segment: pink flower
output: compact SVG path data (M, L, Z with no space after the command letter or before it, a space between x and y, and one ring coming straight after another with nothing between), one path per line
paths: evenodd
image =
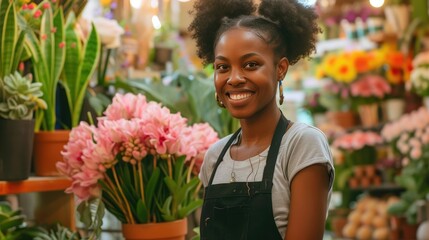
M345 134L341 136L334 140L333 145L333 146L343 150L357 150L361 149L365 146L376 146L377 144L381 144L383 141L381 137L378 133L368 131L366 132L360 131L356 131L354 132Z
M108 119L113 120L117 120L122 118L126 119L130 119L136 117L141 117L141 114L145 112L145 107L147 103L145 96L140 94L136 95L130 94L132 93L128 93L124 95L120 94L116 94L113 99L111 104L106 110L104 114Z
M391 91L391 88L387 81L382 77L378 75L366 75L357 80L357 81L353 82L350 87L351 93L352 96L359 97L367 98L370 97L374 97L380 99L384 98L387 93L388 95Z
M33 15L34 18L38 18L42 15L42 11L38 9L38 10L35 11ZM31 6L33 5L28 5ZM29 8L31 9L30 6Z
M156 161L163 158L169 154L173 157L186 156L188 167L190 162L194 163L192 172L186 171L194 174L199 171L204 155L210 145L218 140L218 134L206 123L196 124L187 127L187 119L182 117L180 113L171 113L169 109L156 102L147 102L145 96L129 94L116 94L113 99L112 104L106 109L104 117L98 118L98 126L93 126L83 123L72 129L69 140L65 147L63 153L64 161L57 163L57 168L72 180L72 185L65 191L75 194L81 202L95 197L99 197L101 192L100 181L107 182L114 170L131 163L133 172L137 163L146 171L149 166L153 168L156 162L143 160L150 159ZM117 177L121 179L123 172L119 171ZM145 165L149 162L154 165Z
M182 145L181 154L186 155L188 160L195 157L195 163L197 172L199 172L202 162L204 154L212 144L219 140L218 135L208 123L199 123L187 128L186 129L183 134L184 138Z

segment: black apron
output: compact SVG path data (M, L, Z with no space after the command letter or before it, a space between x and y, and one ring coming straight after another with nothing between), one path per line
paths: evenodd
M236 182L211 185L217 169L229 147L237 136L240 131L240 129L230 138L219 156L207 187L205 189L204 203L202 209L200 228L201 240L281 240L281 236L276 225L273 214L272 201L272 181L277 157L282 138L287 129L289 122L282 114L274 133L268 153L266 165L264 169L263 178L261 182Z

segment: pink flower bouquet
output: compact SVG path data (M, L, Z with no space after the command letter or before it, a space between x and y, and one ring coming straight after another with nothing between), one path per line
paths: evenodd
M386 79L385 79L379 75L368 74L363 76L352 83L351 82L350 88L351 96L357 100L357 105L375 103L385 98L391 92L391 88L389 84Z
M419 108L419 109L404 115L396 121L386 124L383 128L381 132L382 137L388 142L396 154L406 159L404 165L406 165L409 160L418 160L422 158L424 153L429 151L429 111L424 107Z
M383 139L378 133L369 131L359 131L361 130L345 134L335 139L332 145L339 150L343 151L349 164L354 165L360 165L371 164L375 162L377 156L376 145L383 143Z
M165 222L184 218L191 213L203 203L198 194L201 185L197 176L205 152L211 144L218 140L218 135L209 125L200 123L188 127L186 118L181 117L180 113L172 114L169 109L155 102L148 102L143 95L128 94L123 95L119 94L115 95L112 103L105 112L105 116L98 118L98 126L92 126L82 122L71 131L69 140L63 152L64 161L57 163L57 168L72 180L72 184L65 192L75 194L80 204L78 210L83 216L89 205L97 199L98 206L105 207L123 223L136 223Z

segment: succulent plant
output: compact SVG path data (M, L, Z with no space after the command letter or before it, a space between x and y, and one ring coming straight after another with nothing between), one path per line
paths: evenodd
M45 101L40 98L43 94L40 89L42 84L38 82L32 82L32 78L30 74L24 77L18 72L14 73L4 77L4 79L0 79L0 86L2 89L0 92L0 117L2 118L16 120L29 120L33 118L33 114L34 110L39 109L46 109L46 105Z
M23 215L20 209L16 210L13 210L8 202L0 202L0 240L14 240L18 239L23 240L27 240L33 239L41 233L42 229L35 227L30 227L26 226L25 221L25 215Z
M48 230L44 229L33 239L36 240L78 240L82 239L82 238L78 232L74 232L68 228L59 224L56 225L56 226Z

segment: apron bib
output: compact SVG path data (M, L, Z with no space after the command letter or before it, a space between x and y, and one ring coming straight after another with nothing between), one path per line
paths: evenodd
M273 214L272 203L272 181L276 162L282 138L287 129L289 122L282 114L274 133L268 153L267 160L263 175L262 181L258 182L238 182L218 184L212 185L216 171L226 152L239 133L240 129L236 131L226 144L218 158L209 182L205 190L204 203L202 209L200 228L201 240L263 240L267 239L274 240L281 240L281 236L276 225Z

